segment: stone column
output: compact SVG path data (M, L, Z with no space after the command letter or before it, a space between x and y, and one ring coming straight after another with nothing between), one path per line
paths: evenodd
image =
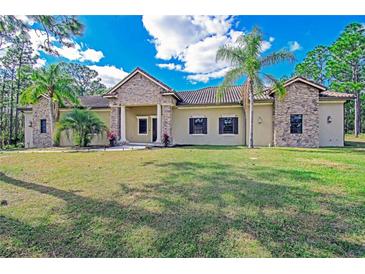
M170 141L171 145L173 143L172 132L172 106L170 105L162 105L162 131L164 134L168 134L168 136L170 137Z
M157 104L157 134L156 143L161 143L161 126L162 120L161 109L161 105L159 104Z
M125 106L121 105L120 110L120 141L122 142L126 142L126 115Z

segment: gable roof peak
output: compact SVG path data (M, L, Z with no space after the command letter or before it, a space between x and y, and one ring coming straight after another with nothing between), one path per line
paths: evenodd
M166 91L169 92L173 92L173 89L168 86L167 85L151 75L141 68L139 67L137 67L125 77L108 91L108 92L103 95L103 96L107 97L109 96L113 96L116 90L125 83L138 73L139 73L153 82L158 85Z

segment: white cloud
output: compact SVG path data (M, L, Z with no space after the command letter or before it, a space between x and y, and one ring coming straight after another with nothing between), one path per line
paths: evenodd
M37 63L32 66L35 68L40 68L45 66L46 62L46 60L41 58L38 58L36 62Z
M289 48L289 50L292 52L299 50L303 49L302 48L300 44L298 43L300 42L294 41L290 41L288 42Z
M228 67L213 72L207 73L201 73L188 75L186 78L192 82L192 83L199 82L207 83L209 80L214 79L221 78L225 76L225 74L231 69Z
M272 44L275 40L275 38L273 37L269 37L269 38L268 42L267 40L262 41L261 46L261 52L264 52L270 49L272 45Z
M80 44L74 42L74 47L68 47L64 45L60 47L55 45L56 39L52 36L47 37L46 33L42 31L31 29L28 33L30 37L30 40L32 44L32 47L36 54L40 54L40 51L45 52L42 48L45 44L48 37L51 44L51 48L56 51L57 51L60 56L72 61L76 60L82 62L88 61L95 62L99 62L104 56L103 52L88 48L86 50L84 45L82 43L82 47ZM72 42L70 39L68 42Z
M206 82L210 80L208 79L223 77L225 72L230 65L226 62L216 62L216 53L219 47L225 44L234 42L243 32L232 29L233 17L227 16L143 16L143 23L148 32L153 38L152 42L157 50L156 58L165 60L178 61L182 63L181 65L174 62L166 64L157 64L161 68L183 71L189 73L187 80Z
M228 31L231 26L231 19L227 16L155 16L145 15L142 19L145 28L153 38L153 42L157 50L156 57L165 60L179 57L186 48L191 45L210 35L218 34L222 34Z
M175 70L180 71L182 70L182 66L180 64L170 63L160 63L162 64L157 64L157 66L161 68L165 68L169 70Z
M80 61L86 61L88 60L92 62L99 62L104 56L103 52L88 48L84 51L81 52L81 57Z
M90 65L89 68L94 70L98 72L100 78L102 79L101 82L108 87L112 87L122 79L128 75L129 74L122 69L124 68L118 68L112 65L99 66L97 65Z
M21 21L25 24L32 26L35 22L33 19L28 16L24 15L15 15L15 18Z

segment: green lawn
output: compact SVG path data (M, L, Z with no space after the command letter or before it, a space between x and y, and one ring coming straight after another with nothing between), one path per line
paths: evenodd
M312 149L274 148L262 148L251 150L241 147L193 147L117 152L22 153L0 153L0 200L7 200L7 205L0 206L0 257L365 257L365 138L359 138L355 147Z

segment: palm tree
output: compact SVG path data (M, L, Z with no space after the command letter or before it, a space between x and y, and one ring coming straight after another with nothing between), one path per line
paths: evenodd
M68 130L72 130L73 138L74 143L81 147L86 147L91 141L93 135L101 133L105 131L106 127L104 123L95 113L90 111L86 109L82 109L74 108L73 110L62 117L59 122L57 126L56 137L56 142L59 143L61 134L61 132L66 130L68 135Z
M217 52L216 59L218 61L229 61L232 67L226 74L223 83L218 89L218 99L229 85L230 86L243 77L247 77L247 80L242 89L242 94L244 113L246 114L247 101L249 101L249 111L250 115L249 128L249 140L248 147L253 149L253 114L254 94L259 94L263 92L264 88L263 80L262 76L273 84L275 90L280 98L285 95L285 89L282 84L282 82L277 80L272 76L261 72L261 68L271 65L276 64L282 61L294 61L295 59L293 54L285 50L281 50L270 54L266 56L261 56L263 39L261 31L257 28L254 28L250 34L242 35L237 39L235 44L227 44L219 48Z
M49 102L50 124L50 132L52 139L52 145L53 143L53 136L54 124L57 117L57 113L55 113L55 105L64 106L66 101L67 102L78 106L79 102L77 96L73 88L73 79L63 72L58 64L53 64L48 67L37 70L36 69L32 75L32 85L21 93L20 103L24 105L29 104L34 104L38 103L41 99L43 97L47 98Z

